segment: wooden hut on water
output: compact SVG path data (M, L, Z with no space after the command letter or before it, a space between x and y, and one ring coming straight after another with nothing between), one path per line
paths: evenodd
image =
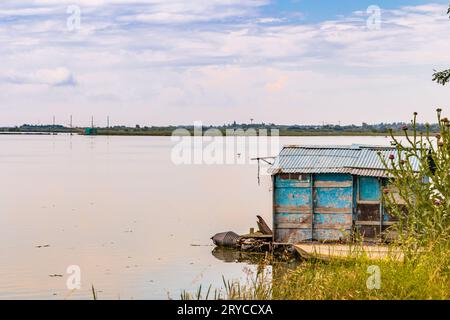
M391 147L353 145L349 146L284 146L270 170L273 183L273 221L274 243L294 243L314 241L347 241L358 232L366 241L379 240L390 236L385 230L396 221L384 208L382 198L382 190L388 183L388 173L380 158L381 156L389 162L390 155L398 156L396 149ZM412 163L413 167L417 167L419 163Z

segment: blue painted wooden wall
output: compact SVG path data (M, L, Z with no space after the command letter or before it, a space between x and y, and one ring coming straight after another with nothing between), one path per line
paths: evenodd
M343 239L351 235L353 223L357 220L356 209L364 202L370 208L379 204L383 215L383 219L387 224L391 219L381 204L382 196L381 191L387 180L374 177L359 177L346 174L311 174L302 176L303 180L296 178L287 178L284 174L283 179L278 175L274 176L274 238L276 242L293 243L304 241L317 240L322 241Z
M338 240L347 237L351 234L353 206L353 176L344 174L315 174L308 175L307 181L292 180L282 179L279 175L275 176L274 185L274 227L275 241L292 243L309 240Z

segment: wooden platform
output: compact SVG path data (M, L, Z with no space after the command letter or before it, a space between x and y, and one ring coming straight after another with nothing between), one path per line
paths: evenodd
M301 243L294 245L294 247L301 257L308 259L312 258L328 260L333 259L344 259L363 256L371 260L392 259L399 261L403 260L403 254L400 250L384 245L358 245L350 244L346 245L342 244Z
M243 239L260 239L264 240L271 241L273 237L272 235L267 235L260 232L255 232L253 233L246 234L239 236Z

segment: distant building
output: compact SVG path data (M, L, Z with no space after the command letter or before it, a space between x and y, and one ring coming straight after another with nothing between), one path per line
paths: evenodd
M93 128L89 127L85 129L85 135L97 135L97 128Z

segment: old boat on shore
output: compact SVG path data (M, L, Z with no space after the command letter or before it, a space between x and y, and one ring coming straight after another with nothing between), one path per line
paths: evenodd
M314 243L301 243L293 245L297 253L304 259L319 259L323 260L336 259L346 259L354 257L364 257L370 260L375 260L392 259L398 261L403 261L404 256L401 250L385 245L368 245L336 244Z

